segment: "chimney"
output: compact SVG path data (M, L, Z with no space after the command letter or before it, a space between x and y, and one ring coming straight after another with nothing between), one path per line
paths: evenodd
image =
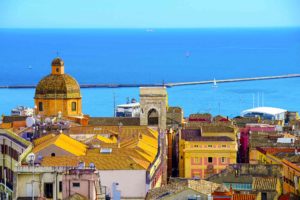
M143 137L141 133L139 131L138 135L138 139L141 140L142 140Z
M120 137L121 136L117 135L117 143L119 149L120 147Z

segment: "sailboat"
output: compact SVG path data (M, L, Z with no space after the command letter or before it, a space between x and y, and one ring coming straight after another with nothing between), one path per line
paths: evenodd
M219 87L218 86L215 78L214 77L213 86L211 87L215 88Z

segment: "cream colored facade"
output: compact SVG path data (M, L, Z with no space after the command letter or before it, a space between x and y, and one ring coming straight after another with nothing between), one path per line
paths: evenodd
M165 87L141 87L140 90L140 107L141 105L140 124L143 125L148 125L149 116L151 111L154 110L158 113L158 126L161 130L165 130L166 128L167 119L166 118L167 116L168 98L167 92Z
M66 169L62 167L40 167L24 166L20 166L15 168L16 176L16 181L15 198L26 197L32 197L33 192L35 197L45 197L45 184L52 184L53 192L53 197L44 199L55 199L62 200L62 190L60 190L59 185L62 180L62 173L66 171Z

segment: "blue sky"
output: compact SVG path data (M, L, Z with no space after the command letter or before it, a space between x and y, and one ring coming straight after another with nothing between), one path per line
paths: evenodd
M15 28L191 28L214 27L271 27L294 26L300 26L300 0L0 0L0 27Z

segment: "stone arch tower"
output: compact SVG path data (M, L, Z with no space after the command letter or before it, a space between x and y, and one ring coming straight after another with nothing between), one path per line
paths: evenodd
M140 125L149 125L148 119L150 114L154 109L157 113L158 117L158 126L161 130L165 130L166 128L166 121L167 113L168 99L167 92L165 87L141 87L140 90L140 104L141 108L140 119Z

